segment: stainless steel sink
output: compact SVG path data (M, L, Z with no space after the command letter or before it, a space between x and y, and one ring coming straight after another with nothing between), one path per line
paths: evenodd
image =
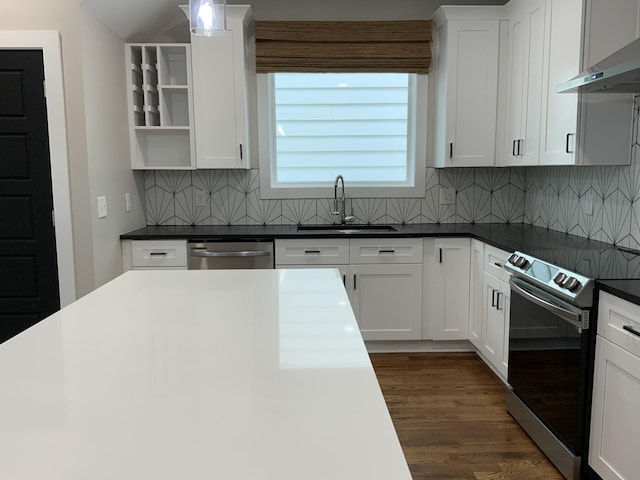
M393 226L387 225L358 225L336 224L330 225L301 225L296 229L300 232L334 233L354 234L357 233L368 233L393 232L397 231Z

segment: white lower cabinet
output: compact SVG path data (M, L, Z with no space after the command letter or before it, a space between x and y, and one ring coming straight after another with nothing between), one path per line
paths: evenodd
M407 264L397 265L351 265L349 279L351 283L350 299L364 340L417 340L421 339L422 301L422 265Z
M640 436L640 417L637 413L638 401L640 397L640 337L624 329L626 327L640 331L640 306L634 304L605 293L601 293L598 311L598 333L596 343L595 365L589 455L589 464L593 470L605 480L628 480L637 478L640 471L640 458L637 454L637 447Z
M508 346L510 319L510 297L509 274L503 267L510 253L477 240L472 240L471 249L471 273L470 296L471 308L468 338L478 351L483 359L506 384L508 369Z
M275 240L276 268L339 268L364 340L420 340L422 333L422 239L297 239L293 240Z
M428 238L424 240L423 255L423 324L423 339L444 340L468 340L469 318L470 244L470 238Z
M483 287L482 328L482 341L480 351L493 369L506 381L508 369L508 345L509 325L510 291L509 284L485 272L483 276Z
M151 270L155 269L174 270L187 270L187 240L122 240L121 244L123 260L123 270Z
M482 348L483 337L482 326L484 290L483 289L484 257L485 243L475 239L471 239L470 276L470 297L469 326L468 337L470 342L479 350Z

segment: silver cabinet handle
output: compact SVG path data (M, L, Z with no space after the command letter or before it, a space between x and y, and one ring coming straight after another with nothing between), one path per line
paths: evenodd
M270 256L272 251L264 251L260 250L256 251L212 251L195 249L191 249L190 255L194 257L247 257Z
M502 311L503 309L500 305L500 298L502 294L503 293L499 291L497 292L496 301L496 308L498 311Z
M496 296L497 290L493 289L492 290L492 303L491 305L492 307L496 307Z
M304 253L306 255L311 254L318 255L322 252L319 250L305 250Z
M453 158L453 142L450 142L449 147L449 157L450 159Z
M380 254L394 254L395 252L395 250L393 249L381 249L377 252Z
M149 256L167 256L167 252L163 252L153 251L154 252L149 252Z

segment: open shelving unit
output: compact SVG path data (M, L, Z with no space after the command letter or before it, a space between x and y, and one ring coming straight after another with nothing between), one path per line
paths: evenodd
M129 116L131 140L131 161L133 169L195 169L195 155L193 133L193 103L191 91L191 53L189 44L126 44Z

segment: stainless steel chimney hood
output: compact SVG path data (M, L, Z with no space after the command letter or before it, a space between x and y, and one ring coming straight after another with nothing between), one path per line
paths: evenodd
M587 92L598 93L640 93L640 39L636 39L626 46L615 52L572 79L557 86L557 93L583 93Z

